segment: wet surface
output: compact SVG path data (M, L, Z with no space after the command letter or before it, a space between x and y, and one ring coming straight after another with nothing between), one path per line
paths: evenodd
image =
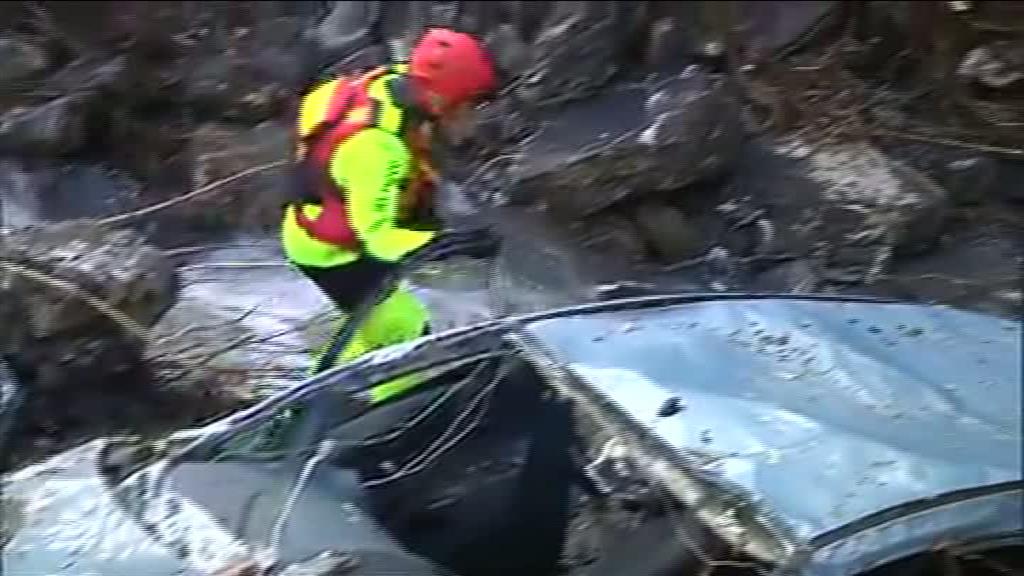
M530 328L578 374L635 420L714 477L744 489L768 503L796 536L807 539L886 507L959 489L1020 479L1021 452L1020 423L1020 325L970 312L910 305L761 299L702 303L657 310L628 311L544 321ZM653 417L676 397L688 408L665 418ZM581 333L602 334L602 340L579 339Z
M246 382L251 394L261 395L304 379L309 367L311 351L324 344L340 321L329 302L312 282L287 264L274 237L246 237L189 251L178 250L176 258L183 288L178 301L154 329L161 335L155 354L187 363L202 363L213 372L235 375L236 380ZM494 315L488 290L491 266L490 262L467 259L454 259L415 271L410 280L414 291L422 297L432 312L432 329L439 331L482 321Z

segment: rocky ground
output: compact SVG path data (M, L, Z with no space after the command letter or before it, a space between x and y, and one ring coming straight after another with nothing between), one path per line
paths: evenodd
M496 265L453 264L444 274L424 269L416 279L447 326L485 316L592 299L597 285L622 281L676 290L870 293L960 306L1008 316L1021 314L1019 273L1024 194L1024 12L1016 3L509 2L11 2L0 4L0 315L7 321L0 348L29 391L27 407L13 437L20 457L55 451L91 434L185 425L250 401L260 391L301 377L306 350L321 339L327 314L318 293L282 265L274 240L290 142L287 126L297 90L327 67L344 70L404 56L420 31L430 23L454 26L483 36L497 57L505 89L484 113L479 142L436 154L447 176L485 208L508 242ZM473 308L453 307L452 290Z

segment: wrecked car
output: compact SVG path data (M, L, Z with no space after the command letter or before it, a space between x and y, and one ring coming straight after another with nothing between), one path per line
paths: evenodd
M852 297L716 295L634 297L488 321L369 354L201 428L183 431L157 442L126 438L95 441L8 477L4 486L6 537L3 566L10 574L206 575L248 558L283 574L631 575L694 574L1007 574L1024 569L1021 452L1020 326L1017 322L949 308ZM364 394L369 387L408 372L422 374L426 382L390 404L371 407Z

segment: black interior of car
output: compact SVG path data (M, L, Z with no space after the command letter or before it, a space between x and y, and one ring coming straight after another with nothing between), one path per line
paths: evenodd
M571 418L568 405L549 396L529 364L512 355L481 360L442 372L411 395L371 411L356 419L317 427L319 440L333 440L337 449L311 467L309 449L300 457L268 459L237 454L207 462L182 463L171 474L177 490L203 507L246 542L269 544L294 491L294 501L279 533L278 555L282 563L300 562L326 550L346 551L361 561L351 574L374 574L539 575L556 573L568 523L573 467L570 462Z
M709 554L729 556L719 540L661 490L641 482L603 492L583 470L594 450L579 435L578 415L570 400L554 392L529 363L510 350L433 369L411 394L369 410L336 391L326 392L299 409L286 439L269 452L247 437L210 461L181 463L172 473L176 490L202 507L245 542L274 549L281 565L309 562L325 551L350 555L357 564L344 570L345 575L548 576L666 576L699 571L704 564L694 545ZM751 574L749 568L715 567L721 574Z

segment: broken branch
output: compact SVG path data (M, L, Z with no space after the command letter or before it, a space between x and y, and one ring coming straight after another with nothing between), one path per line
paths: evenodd
M205 185L189 193L137 210L105 218L98 221L98 225L105 226L118 225L194 199L217 189L234 181L256 173L281 167L289 163L289 159L276 161L252 167Z

